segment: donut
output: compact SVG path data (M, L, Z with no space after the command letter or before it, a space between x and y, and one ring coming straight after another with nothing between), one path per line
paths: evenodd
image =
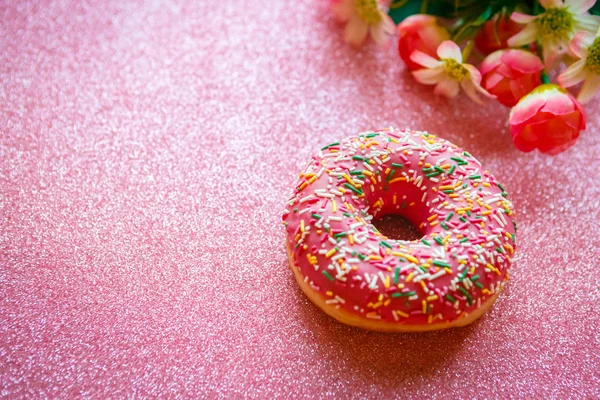
M290 266L299 285L308 298L326 313L343 323L371 330L395 332L427 331L467 325L483 315L492 305L506 284L516 245L516 225L513 207L504 188L471 154L448 141L426 132L388 128L384 130L365 132L325 146L311 158L306 169L302 172L283 213L282 220L286 233L286 246ZM413 241L391 239L381 234L373 224L373 220L388 214L400 215L417 227L422 238Z

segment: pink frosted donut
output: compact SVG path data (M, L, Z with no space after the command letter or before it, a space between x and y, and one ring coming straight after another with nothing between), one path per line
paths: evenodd
M344 323L368 329L387 331L423 331L466 325L479 317L492 305L508 279L508 271L516 246L514 211L503 187L475 158L452 143L424 132L388 128L380 131L362 133L324 147L312 157L307 168L302 173L283 214L290 265L301 288L311 300L328 314ZM370 221L387 214L400 214L418 228L424 237L413 241L388 239L377 231Z

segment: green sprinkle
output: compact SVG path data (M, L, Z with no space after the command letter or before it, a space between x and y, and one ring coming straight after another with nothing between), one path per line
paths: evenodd
M396 163L392 163L392 166L398 168L403 168L403 164Z
M443 193L450 194L454 193L454 190L453 189L449 189L447 190L443 190Z
M426 177L434 177L441 174L442 173L437 171L435 172L431 172L433 173L426 174Z
M456 157L451 157L451 159L455 161L460 165L465 165L469 163L464 160L460 158Z
M360 254L359 252L358 257L361 261L363 261L368 257L364 256L361 252Z
M445 230L449 230L450 228L448 225L443 222L440 223L440 224Z
M314 214L311 214L312 217L317 219L321 219L322 217L320 215L316 214L312 213Z
M475 275L469 279L472 281L475 282L479 279L479 275Z
M402 209L406 208L407 204L406 202L403 202L401 206Z
M464 155L470 158L472 157L468 152L464 151L463 150L463 155Z
M499 253L504 254L505 252L503 248L499 247L498 246L495 250Z
M386 181L388 181L389 182L392 178L396 170L394 169L392 169L388 175L386 179Z
M399 280L399 276L400 268L398 267L396 267L394 274L394 278L393 280L394 284L398 284Z
M298 211L298 208L294 208L292 211L295 213L299 212Z
M327 271L323 270L322 272L330 281L334 281L334 279Z
M348 183L345 183L344 186L351 190L355 193L359 195L361 195L363 194L362 190L360 190L356 188Z
M351 214L347 213L343 213L344 216L351 218L353 217Z
M434 262L433 260L433 265L443 267L449 267L451 266L447 263L442 261L435 260Z
M460 281L464 280L464 279L466 276L468 272L468 270L466 267L463 272L459 278Z
M497 183L497 185L504 193L505 191L505 190L501 184L499 183Z
M423 168L422 171L423 172L427 173L428 172L432 171L432 169L430 168Z
M451 212L446 216L445 221L449 221L452 217L454 214L455 213Z
M485 288L484 287L481 283L477 282L475 282L475 286L476 286L481 289Z
M357 160L364 161L364 157L356 155L352 156L353 161L354 160Z
M434 166L434 169L440 173L440 174L445 172L446 171L441 168L442 167L437 166Z
M367 138L371 138L379 135L379 133L370 133L372 134L367 134L366 136Z
M435 236L434 241L440 245L444 245L443 241L438 237L436 237Z
M462 239L458 242L463 243L469 241L469 239L470 238L466 237Z
M448 175L452 175L452 174L454 171L456 167L456 165L452 165L449 171L448 170Z
M363 174L363 170L352 170L354 171L350 171L350 175L361 175Z
M380 244L391 249L392 249L392 245L391 245L388 243L384 241L381 241Z
M421 239L421 242L424 244L428 246L432 246L431 245L427 240L423 239Z
M465 223L468 221L463 217L462 216L458 219L461 221Z
M469 179L479 179L482 177L479 175L473 175L469 176Z
M469 292L464 289L465 288L459 287L459 290L467 297L467 301L469 305L472 305L472 298Z
M446 294L445 298L451 302L454 303L457 301L454 297L448 294Z
M391 295L391 297L410 297L416 294L414 293L416 292L412 291L410 292L396 292Z
M516 243L516 235L515 234L511 234L513 243Z
M341 233L334 234L334 236L335 238L344 237L348 235L348 233L346 232L339 232Z
M340 144L340 142L335 142L333 143L328 145L322 148L321 150L325 150L331 147L336 146Z

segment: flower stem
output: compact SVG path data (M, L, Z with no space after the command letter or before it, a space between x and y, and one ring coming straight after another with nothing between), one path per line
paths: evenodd
M421 4L420 11L421 14L426 14L428 9L428 0L423 0Z
M474 46L474 42L473 40L469 40L466 45L465 47L462 51L462 56L463 62L466 62L469 57Z

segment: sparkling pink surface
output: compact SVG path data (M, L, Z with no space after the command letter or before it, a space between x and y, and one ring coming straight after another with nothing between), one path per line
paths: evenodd
M464 398L483 397L587 398L600 396L600 309L600 163L600 104L597 99L588 106L588 128L575 147L555 158L518 152L512 146L506 124L508 111L492 102L479 108L464 98L453 103L433 97L431 89L417 85L399 62L394 46L383 52L371 45L359 51L342 44L340 28L327 11L326 2L219 1L143 2L16 2L0 4L0 396L14 397L291 397L305 398L414 397ZM315 149L351 133L391 125L432 131L468 149L505 184L517 209L519 250L506 291L489 314L468 328L423 334L378 334L340 325L312 305L298 288L287 265L280 215L298 172Z

